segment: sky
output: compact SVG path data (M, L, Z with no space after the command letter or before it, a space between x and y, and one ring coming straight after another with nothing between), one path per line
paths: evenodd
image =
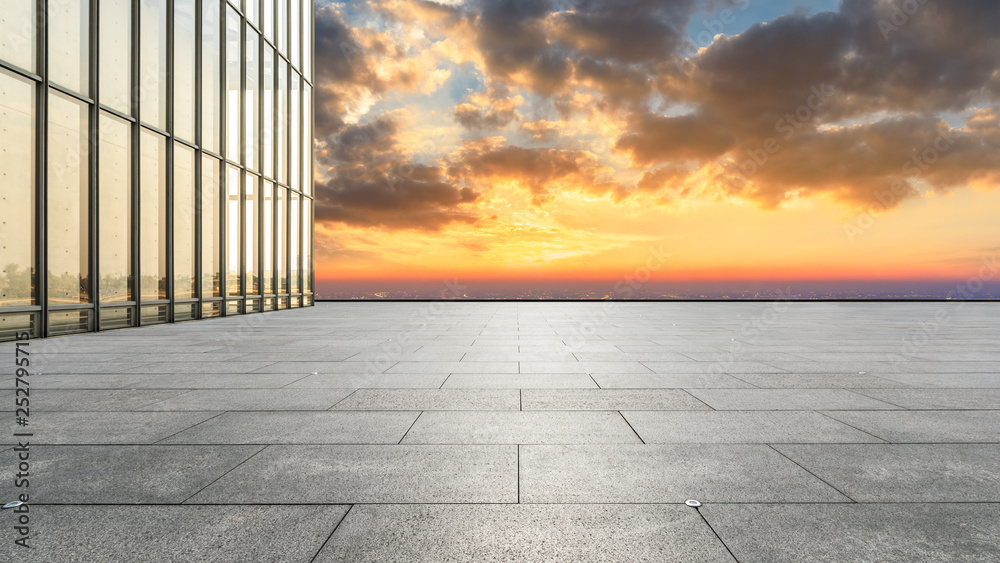
M506 280L526 283L565 280L616 280L646 267L653 281L850 280L947 280L973 277L1000 252L1000 8L993 0L415 0L372 0L316 3L316 259L318 288L358 280Z

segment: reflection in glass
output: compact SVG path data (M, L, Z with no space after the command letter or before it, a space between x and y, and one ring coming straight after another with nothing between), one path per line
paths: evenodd
M195 138L195 103L196 67L195 63L196 51L196 0L174 0L174 62L173 84L174 88L174 111L173 115L175 136L193 142Z
M139 224L140 298L144 301L168 298L167 290L166 218L166 141L164 137L147 129L142 129L140 136L139 191L139 203L140 211Z
M302 25L303 46L301 71L304 78L311 80L312 78L311 66L312 62L312 52L313 48L311 31L312 31L312 6L311 0L303 0L305 13L303 18Z
M98 75L100 88L101 103L127 115L131 115L131 51L130 47L131 31L131 0L101 0L99 4L100 13L99 18L100 26L99 39L100 70Z
M140 116L143 121L162 130L166 130L167 78L167 0L140 0L140 59L139 92Z
M202 297L221 297L221 232L220 219L221 207L220 164L218 160L208 156L203 156L202 161L201 207L202 243Z
M50 2L48 14L48 71L50 81L84 95L88 95L89 65L89 9L90 5L88 0L63 0L59 2ZM3 2L5 11L9 2Z
M257 188L258 180L257 176L250 174L245 174L244 199L245 237L245 264L247 285L246 289L247 295L260 294L259 279L259 251L258 238L260 233L257 200Z
M241 226L240 215L240 172L238 168L231 166L227 166L226 188L227 192L226 247L226 266L227 296L242 296L241 286L240 249L240 230Z
M288 180L287 160L288 134L288 99L287 66L284 60L278 58L278 72L277 91L278 97L277 139L276 146L278 155L277 162L276 178L279 182L287 184Z
M303 135L302 142L302 169L303 181L302 190L304 194L311 195L313 191L312 159L314 146L313 147L312 122L311 110L312 108L312 94L311 87L303 81L302 130Z
M202 111L202 148L218 154L221 152L221 105L222 101L221 82L221 50L220 27L220 9L219 0L202 0L203 4L202 27L202 99L201 103Z
M264 37L273 42L274 16L274 0L262 0L262 21L261 26Z
M240 107L240 97L242 73L241 64L241 43L240 18L231 6L227 6L226 35L226 87L227 91L226 134L227 159L239 163L241 142L240 135L241 114Z
M160 305L156 306L143 307L140 309L141 323L143 325L147 325L162 324L168 322L168 317L167 315L168 305Z
M91 310L71 310L69 311L57 311L49 313L48 326L48 335L55 336L66 334L85 332L91 330Z
M99 133L99 176L98 185L99 217L99 261L100 299L102 303L132 301L131 242L132 224L131 169L131 154L130 146L131 128L130 123L102 111L100 116Z
M245 165L252 170L258 170L258 132L260 84L259 86L260 63L258 51L259 47L259 35L248 26L245 31L246 37L245 70L245 127L244 136L246 140L245 145Z
M5 2L3 8L0 12L0 59L29 71L35 72L36 25L35 6L34 0L22 0L15 2Z
M312 261L311 257L312 243L312 200L303 197L302 233L301 246L302 250L303 276L303 286L304 292L310 292L313 290L312 281Z
M173 160L174 171L173 186L173 224L174 294L176 299L185 299L196 297L195 247L196 243L195 232L195 151L185 145L175 142Z
M184 303L174 305L174 314L173 318L174 322L186 321L195 319L199 308L197 303Z
M257 15L258 12L257 7L259 0L243 0L243 8L244 14L249 22L256 26L258 24Z
M290 213L289 228L289 243L290 271L290 283L291 293L298 293L300 290L299 273L299 237L301 232L299 227L300 213L300 195L291 191L289 209Z
M288 55L288 33L287 29L288 23L288 0L277 0L277 7L278 7L276 20L277 32L277 47L280 53Z
M274 188L272 183L268 181L263 181L263 213L262 222L263 268L263 294L274 294L274 272L273 268L274 264L273 251L274 244L273 240L274 204Z
M280 187L276 187L275 212L276 216L275 225L275 269L278 278L277 287L278 293L288 294L287 268L286 263L286 246L287 239L286 228L287 224L286 219L286 200L287 189Z
M35 273L35 119L34 83L0 69L0 188L0 291L0 307L35 305Z
M273 177L274 141L274 80L275 76L274 69L274 50L265 42L263 52L262 109L262 131L263 153L262 172L267 177Z
M48 191L47 206L48 228L47 252L48 262L48 300L51 305L89 302L90 296L88 239L89 235L88 143L88 105L51 90L48 100L48 162L47 169Z
M203 303L202 308L202 318L209 318L221 316L221 309L222 305L220 301L213 302Z
M290 175L290 185L293 190L301 191L300 157L299 144L301 140L300 129L300 124L301 116L299 110L301 100L300 85L300 79L297 74L292 73L291 83L290 100L289 135L287 141L290 151L289 167Z
M300 34L301 22L301 0L291 0L290 5L290 40L289 59L295 68L301 68L301 62L299 57L301 38Z
M130 307L107 307L101 309L100 330L108 330L125 328L134 326L134 308Z

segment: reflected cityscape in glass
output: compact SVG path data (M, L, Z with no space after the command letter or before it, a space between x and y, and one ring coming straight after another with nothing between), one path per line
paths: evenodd
M313 305L313 250L312 0L5 0L0 17L0 192L0 341L26 331L35 337L130 327Z

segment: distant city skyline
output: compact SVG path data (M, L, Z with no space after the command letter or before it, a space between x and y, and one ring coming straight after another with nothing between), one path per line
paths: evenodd
M663 300L730 299L747 300L875 299L882 300L939 299L968 300L1000 300L1000 282L987 282L980 284L978 278L962 281L869 281L735 280L731 281L697 280L678 282L640 282L624 279L615 281L547 280L344 280L322 283L317 286L317 299L351 300L356 299L381 300L451 300L460 299L495 300L537 299L628 300L642 299Z

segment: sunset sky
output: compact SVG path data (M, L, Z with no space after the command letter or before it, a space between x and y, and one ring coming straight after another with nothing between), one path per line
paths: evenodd
M317 278L320 291L329 280L374 279L614 280L637 270L654 254L668 256L652 276L658 280L875 279L966 279L1000 249L1000 7L994 1L843 0L373 0L317 4L316 23Z

